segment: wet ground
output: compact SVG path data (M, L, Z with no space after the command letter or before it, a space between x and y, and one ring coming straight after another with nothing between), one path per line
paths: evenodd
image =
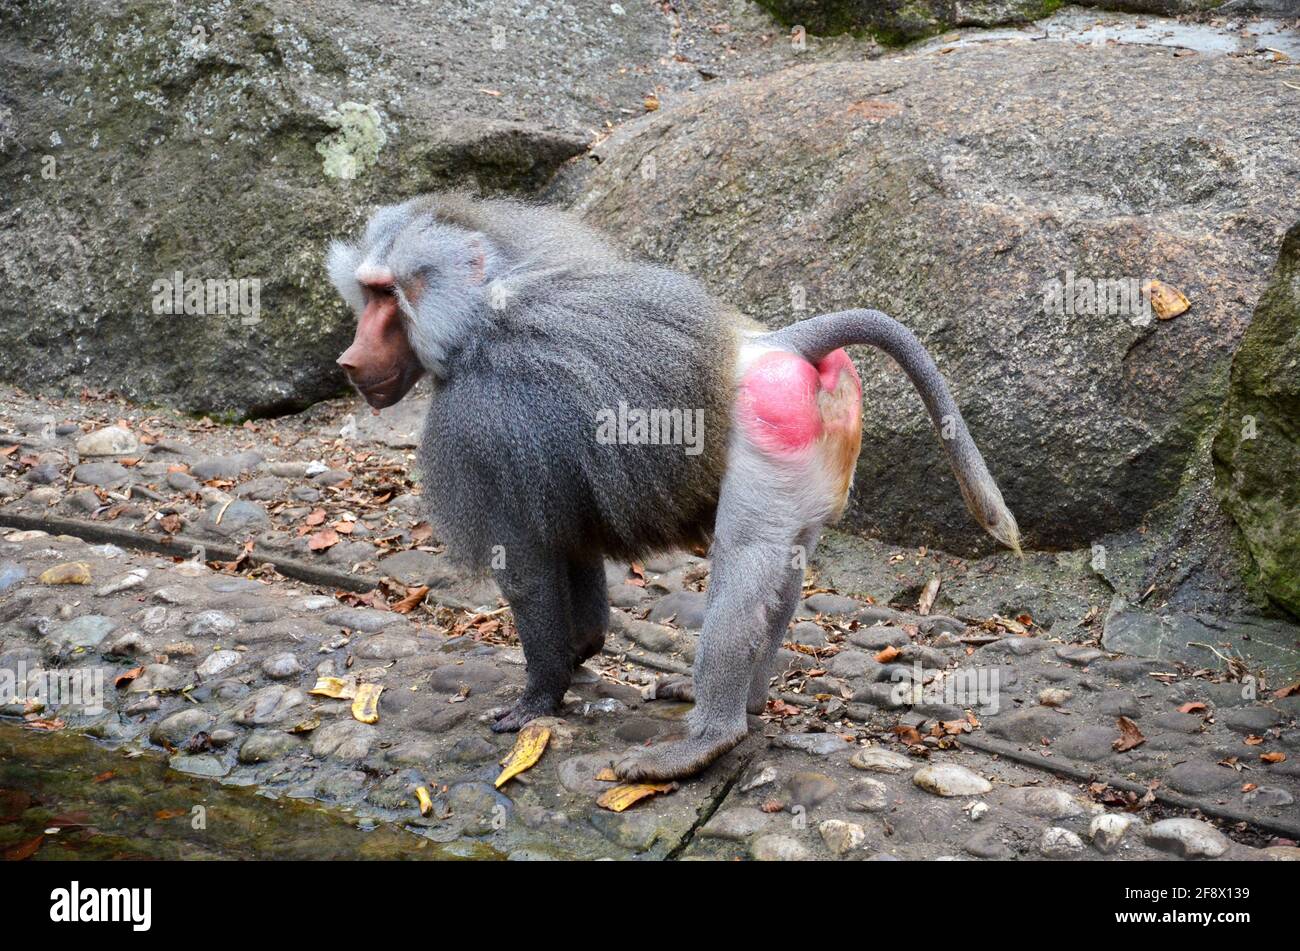
M146 410L89 393L82 402L39 399L5 389L0 404L0 675L8 678L0 751L0 847L10 858L59 856L601 858L1295 858L1300 829L1300 740L1295 627L1277 619L1159 613L1121 598L1084 552L997 557L974 562L831 534L808 575L804 603L782 651L769 705L746 742L703 774L615 813L597 802L614 785L601 774L624 749L673 735L690 705L655 698L659 676L689 671L701 622L708 562L686 552L608 569L614 626L605 650L580 671L538 763L498 788L494 785L515 738L491 733L490 718L523 689L523 658L493 585L458 574L425 523L409 464L419 400L374 417L344 399L293 417L236 427ZM353 702L362 689L379 692L374 723ZM1167 633L1197 623L1199 648Z

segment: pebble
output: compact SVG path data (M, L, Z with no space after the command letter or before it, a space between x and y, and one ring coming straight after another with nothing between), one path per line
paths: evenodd
M1071 858L1082 854L1084 846L1080 838L1072 831L1058 827L1047 827L1040 836L1039 849L1040 853L1046 857L1057 859Z
M238 754L238 760L242 763L249 764L270 761L288 754L301 747L302 743L297 737L279 730L261 729L253 732L243 743Z
M1168 771L1165 778L1166 784L1177 791L1192 794L1200 794L1214 792L1238 784L1240 780L1237 773L1231 769L1207 760L1191 760L1177 765Z
M25 567L14 562L0 562L0 594L3 594L26 579L28 573Z
M804 599L804 605L810 610L820 614L837 615L846 615L853 614L866 606L863 602L846 596L828 593L818 593Z
M918 770L913 777L913 782L921 789L943 797L952 797L978 795L991 791L993 785L978 774L963 766L945 763L927 765Z
M1251 805L1258 807L1272 808L1290 806L1295 802L1294 797L1285 789L1275 786L1259 786L1243 795L1243 801Z
M806 810L810 810L830 798L836 790L838 785L835 779L824 774L813 772L796 772L787 779L786 791L790 801L790 809L801 807Z
M884 809L888 803L888 788L883 782L870 778L863 778L853 782L847 794L847 809L858 812L872 812Z
M1229 729L1243 735L1260 734L1282 722L1283 717L1279 712L1269 707L1259 705L1227 710L1220 721Z
M273 679L286 679L294 676L302 672L303 668L296 656L288 652L281 652L266 658L262 663L262 670L269 677Z
M102 586L95 592L97 597L104 597L141 587L144 583L148 576L148 569L137 568Z
M169 715L154 724L150 732L150 739L158 745L179 747L198 732L205 730L212 724L214 718L207 711L194 707L190 707Z
M112 618L101 615L85 615L54 627L48 635L49 643L58 650L96 647L118 626L118 622Z
M207 656L196 669L196 673L201 679L208 680L214 678L225 671L239 664L242 660L242 655L238 652L231 650L217 650Z
M1056 819L1083 815L1093 810L1087 808L1075 797L1062 790L1054 788L1026 787L1016 787L1005 790L1003 798L1008 805L1020 812L1041 818Z
M868 747L857 750L850 758L850 765L861 770L874 771L894 774L910 769L915 765L915 760L898 752L878 747Z
M139 444L134 434L125 428L117 426L109 426L85 435L76 440L75 447L79 456L95 456L122 455L137 451Z
M346 607L333 610L324 615L322 619L325 623L355 631L370 634L378 633L384 628L404 620L401 614L369 608L358 608Z
M732 841L747 841L754 835L770 828L779 821L773 815L765 813L756 807L739 806L718 810L700 830L701 836Z
M189 637L207 637L218 638L226 636L237 629L238 624L235 619L219 611L206 611L195 617L188 626L187 633Z
M822 756L848 749L846 742L837 735L826 733L807 733L805 734L782 734L775 739L776 745L785 748L799 750L813 755Z
M866 833L863 827L857 823L836 819L827 819L818 824L818 830L829 850L837 856L842 856L861 847L866 840Z
M1136 817L1121 813L1104 813L1094 817L1089 824L1089 834L1094 847L1104 854L1109 854L1115 851L1125 836L1131 829L1140 830L1143 824Z
M293 711L307 701L307 697L302 691L277 684L269 686L255 692L240 704L233 717L235 723L246 726L260 726L278 722L284 719Z
M705 612L705 596L703 592L687 591L677 591L668 594L659 599L651 610L649 620L656 623L670 623L680 629L699 630L703 627Z
M806 861L812 858L810 850L802 843L789 835L773 833L757 836L751 845L751 856L757 861Z
M1146 834L1146 843L1154 848L1174 853L1186 858L1216 858L1224 854L1230 846L1230 841L1214 827L1203 821L1181 817L1158 821L1149 828Z
M87 463L77 466L73 471L73 479L77 482L102 488L115 488L129 479L129 471L117 463L109 462L98 463Z
M265 509L256 503L241 500L223 504L213 504L205 512L198 526L202 531L210 535L229 538L263 530L270 527L271 521Z

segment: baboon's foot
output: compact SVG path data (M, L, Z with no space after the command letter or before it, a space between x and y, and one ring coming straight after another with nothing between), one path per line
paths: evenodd
M655 699L668 699L692 702L696 699L693 678L679 675L663 675L656 681L655 690ZM767 697L765 692L761 698L747 702L747 713L757 715L762 713L765 709Z
M738 730L712 731L631 751L615 764L614 769L619 777L630 782L661 782L688 777L702 770L744 739L748 731L742 727Z
M551 697L531 696L525 694L510 708L499 716L491 728L494 733L516 732L530 721L539 717L550 716L556 713L559 707L559 702Z

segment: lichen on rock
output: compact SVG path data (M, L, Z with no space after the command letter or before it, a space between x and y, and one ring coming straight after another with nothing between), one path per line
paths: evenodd
M316 144L316 151L323 157L323 170L327 176L344 180L355 179L378 161L379 154L387 142L387 135L383 127L383 118L374 105L348 101L341 104L320 118L336 130Z

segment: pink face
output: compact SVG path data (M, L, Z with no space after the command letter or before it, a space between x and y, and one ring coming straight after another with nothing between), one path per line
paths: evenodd
M358 323L353 343L337 360L351 382L371 406L376 410L392 406L402 399L424 372L408 339L404 318L399 310L391 275L377 272L362 282L366 305Z

